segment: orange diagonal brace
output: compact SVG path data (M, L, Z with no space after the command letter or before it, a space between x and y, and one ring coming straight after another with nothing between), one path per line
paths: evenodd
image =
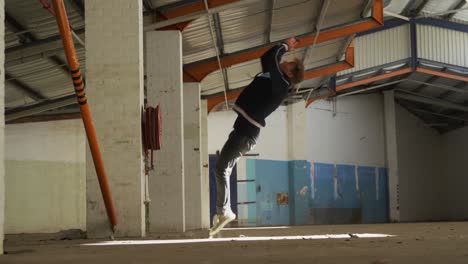
M374 0L373 6L372 17L368 18L361 22L355 23L340 27L321 31L318 36L316 44L321 43L338 38L373 29L383 25L383 0ZM230 66L259 58L269 49L274 45L272 44L259 46L246 50L226 55L221 58L221 64L222 68L226 68ZM200 82L210 73L218 70L217 58L213 57L199 62L197 62L184 66L184 70L192 76L196 81ZM299 48L312 45L314 43L315 33L300 37L300 42L297 48Z
M447 78L461 81L468 82L468 78L463 76L442 72L440 72L432 70L419 67L415 70L418 72L438 76Z
M114 207L101 155L95 130L85 92L85 87L81 73L75 49L70 30L70 28L63 0L53 0L53 3L56 14L56 18L60 33L62 39L74 86L77 99L80 106L80 110L87 136L94 163L100 186L112 232L118 222L117 221Z

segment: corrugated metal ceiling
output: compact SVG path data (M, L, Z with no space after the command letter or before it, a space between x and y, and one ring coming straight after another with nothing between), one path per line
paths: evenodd
M315 30L322 4L322 0L259 0L252 2L249 6L230 9L219 13L220 30L224 44L221 48L226 53L232 53L286 38L290 36L313 32ZM72 93L73 91L69 78L56 62L45 58L7 66L6 72L46 96L53 97ZM6 12L38 39L43 39L58 35L54 17L36 0L6 0ZM214 57L216 53L212 40L208 17L202 17L189 25L183 33L184 64ZM368 0L330 0L322 27L328 28L358 20ZM308 51L308 57L305 63L308 69L336 62L342 53L348 38L342 38L317 45ZM259 60L254 60L235 65L226 70L230 90L246 86L260 70ZM11 108L34 102L25 93L16 88L17 84L7 80L6 87L6 107ZM207 76L201 85L205 95L224 91L224 81L221 72L217 71ZM454 7L459 0L429 0L422 11L426 13L442 12ZM73 28L78 29L84 28L84 20L70 0L65 0L69 19ZM21 46L18 35L24 36L23 32L16 32L8 26L5 31L6 49ZM402 11L409 1L392 1L387 10L398 13ZM300 87L316 87L327 81L327 75L319 78L305 81ZM172 0L151 0L151 4L156 8L164 5L185 2ZM82 70L85 69L85 53L83 47L76 47ZM455 93L447 96L448 100L457 102L466 101L466 95ZM468 9L455 14L452 19L468 22ZM305 49L300 49L287 55L285 59L299 58L303 60ZM439 90L428 87L422 90L430 96L439 96ZM144 16L144 25L152 23L154 19L150 16ZM448 85L456 85L439 78L436 83ZM374 74L377 70L368 72L361 76L357 75L356 79ZM366 55L359 55L356 49L357 61L365 59ZM58 60L66 61L63 53L57 56ZM417 87L417 84L405 82L408 87ZM389 70L402 65L393 65ZM386 54L393 58L393 53ZM467 8L467 3L461 8Z

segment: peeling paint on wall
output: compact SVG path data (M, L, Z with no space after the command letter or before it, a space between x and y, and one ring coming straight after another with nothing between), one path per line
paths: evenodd
M250 223L256 220L256 226L281 225L328 224L363 223L380 223L388 221L388 195L387 172L386 168L360 166L340 164L314 163L306 161L280 161L248 159L246 169L246 175L248 179L255 179L256 189L255 213L249 211L248 217ZM243 199L239 195L239 200Z

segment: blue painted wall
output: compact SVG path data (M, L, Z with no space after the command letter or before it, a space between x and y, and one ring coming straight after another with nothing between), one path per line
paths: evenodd
M310 201L309 196L311 188L310 173L310 162L297 160L299 161L289 161L289 175L290 213L290 225L304 225L310 223L310 211L309 207Z
M311 186L311 190L313 188L311 203L312 208L334 208L334 181L333 177L334 173L334 164L314 163L314 177L313 186Z
M255 160L247 159L246 162L246 181L238 183L238 203L239 201L238 208L239 212L238 216L241 226L257 226L257 188L255 176L256 164Z
M265 226L276 225L290 225L289 208L289 204L284 205L282 204L277 204L277 193L284 193L289 194L289 181L288 177L289 173L289 166L287 161L255 160L256 195L257 223L259 225Z
M362 223L384 223L388 221L388 183L387 168L321 163L311 163L303 160L283 161L252 159L246 159L246 172L247 182L237 183L239 193L233 187L231 197L238 197L240 203L239 207L243 206L247 207L247 215L242 217L240 225L247 226L301 225L312 224L339 224ZM279 204L277 200L277 194L286 194L288 199L286 204ZM210 175L212 175L211 167L214 163L215 156L211 156L210 161ZM235 185L235 177L231 177L231 184ZM211 203L215 203L214 196Z
M356 189L357 184L355 174L355 166L349 165L336 165L337 177L337 207L342 208L360 208L360 203L359 194L357 188Z
M374 167L358 167L358 176L360 197L362 212L362 223L373 223L376 216L377 204L376 197L377 199L376 186L376 178L375 171L376 171Z

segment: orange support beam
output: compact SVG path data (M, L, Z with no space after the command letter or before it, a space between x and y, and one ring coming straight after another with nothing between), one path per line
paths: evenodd
M207 103L208 110L208 114L209 113L218 105L225 102L225 98L223 93L222 95L210 98ZM236 99L240 94L242 90L243 89L239 89L237 90L231 91L227 93L227 99L229 100Z
M336 91L338 91L352 88L361 85L377 81L382 80L396 76L397 76L412 72L412 69L408 67L403 69L388 73L384 74L353 82L343 84L336 87ZM327 96L322 96L317 98L313 98L309 99L306 103L306 108L315 101L319 100L320 99L324 99L335 94L337 94L329 92L331 93Z
M306 80L314 78L321 76L328 75L336 73L340 71L346 70L354 67L355 62L354 59L354 41L352 41L348 47L347 47L345 55L345 60L341 62L319 68L309 70L305 72L304 76L304 80Z
M336 87L336 91L339 91L343 90L348 89L362 85L398 76L413 72L412 68L408 67L409 68L404 68L396 71L384 74L353 82L343 84ZM461 76L459 75L442 72L432 70L419 67L415 70L417 72L451 79L456 80L468 82L468 77ZM323 99L321 98L313 98L307 102L306 107L314 101L318 99Z
M336 28L321 31L317 38L317 44L369 30L379 27L383 25L383 0L374 0L372 14L372 16L364 21ZM272 44L255 47L247 50L238 52L221 57L221 64L222 68L226 68L230 66L259 58L269 49L274 45ZM209 74L219 69L216 56L199 62L197 62L184 66L184 70L197 81L200 82ZM297 47L298 48L309 46L314 44L315 34L311 34L300 38L300 41Z
M311 104L316 101L321 99L325 99L336 94L337 93L331 90L329 90L329 94L325 96L322 96L310 99L306 102L306 104L305 108L306 108Z
M361 85L366 84L373 82L382 80L412 72L412 70L409 66L408 68L404 68L396 71L384 74L357 81L343 84L336 87L336 91L339 91L347 89Z
M74 45L66 12L64 5L63 0L53 0L53 4L56 14L56 18L58 26L63 43L72 78L75 91L80 110L89 144L97 175L111 228L113 233L117 224L117 220L110 190L107 180L106 174L92 118L85 91L85 85L81 73Z
M201 0L196 2L188 4L175 8L164 11L163 7L161 11L158 11L159 18L156 20L161 21L166 20L187 15L205 10L204 0ZM193 21L192 20L179 23L159 29L160 30L177 30L182 31ZM217 7L222 5L229 4L240 0L208 0L208 7L211 8Z
M468 77L461 76L459 75L442 72L440 72L428 69L418 67L416 70L416 72L424 73L437 76L443 77L447 78L461 81L468 82Z

